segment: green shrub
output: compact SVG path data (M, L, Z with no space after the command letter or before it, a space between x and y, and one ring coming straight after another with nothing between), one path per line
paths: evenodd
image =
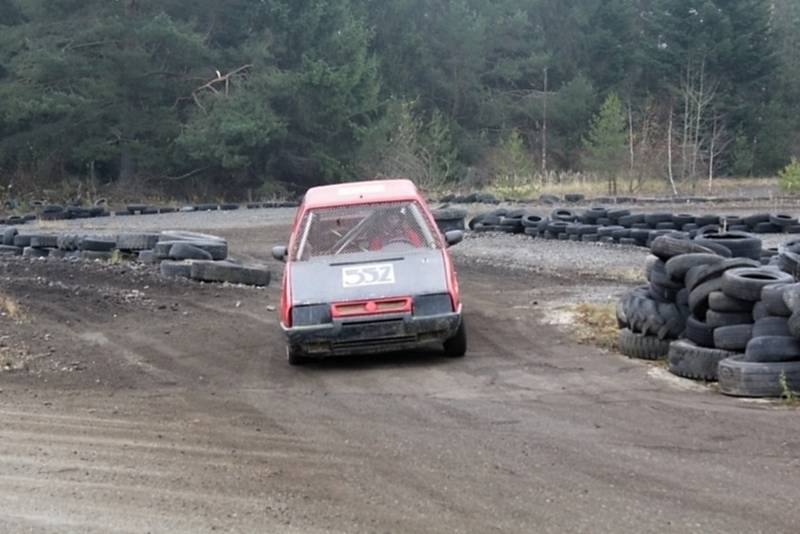
M800 192L800 161L796 158L793 157L788 165L779 172L779 185L782 190L787 192L794 193Z

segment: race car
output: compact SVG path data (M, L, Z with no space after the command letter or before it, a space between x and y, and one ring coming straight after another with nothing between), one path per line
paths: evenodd
M405 178L322 186L309 189L295 216L288 246L275 246L272 251L273 257L285 263L280 304L280 324L287 337L286 353L290 365L299 365L315 359L338 355L370 354L403 350L439 344L448 357L462 357L467 351L467 339L456 273L447 248L463 240L463 231L440 232L422 196L413 183Z

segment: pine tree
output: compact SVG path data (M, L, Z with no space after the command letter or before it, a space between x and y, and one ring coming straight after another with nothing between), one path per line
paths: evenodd
M626 140L626 129L625 118L620 100L615 93L611 93L606 99L599 112L593 119L588 133L584 143L584 165L588 170L596 172L608 180L610 194L616 194L617 188L617 173L622 169L625 160Z

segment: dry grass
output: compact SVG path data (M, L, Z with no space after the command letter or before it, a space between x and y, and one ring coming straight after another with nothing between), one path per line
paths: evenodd
M22 321L25 319L25 315L17 301L10 297L0 292L0 317L8 317L15 321Z
M487 189L503 198L518 199L536 198L544 192L561 196L571 193L579 193L591 197L611 196L607 180L590 174L561 172L557 173L553 172L543 176L538 175L513 181L505 180L496 180ZM695 183L677 183L678 195L687 195L739 197L752 197L754 192L759 196L780 196L777 177L753 178L735 178L725 177L715 179L710 188L706 180L699 180ZM620 177L617 182L617 195L626 196L670 196L674 193L667 179L650 179L634 183L625 177Z
M615 303L584 303L573 306L571 310L574 315L577 340L581 343L594 345L611 350L616 350L618 342L618 326L616 318Z

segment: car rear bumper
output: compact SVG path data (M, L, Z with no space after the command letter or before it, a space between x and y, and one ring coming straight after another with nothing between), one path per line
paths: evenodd
M291 346L309 357L322 357L338 355L368 354L411 349L435 343L440 343L454 336L462 320L461 312L419 317L408 314L374 317L365 317L343 321L335 320L329 324L288 328L282 325Z

